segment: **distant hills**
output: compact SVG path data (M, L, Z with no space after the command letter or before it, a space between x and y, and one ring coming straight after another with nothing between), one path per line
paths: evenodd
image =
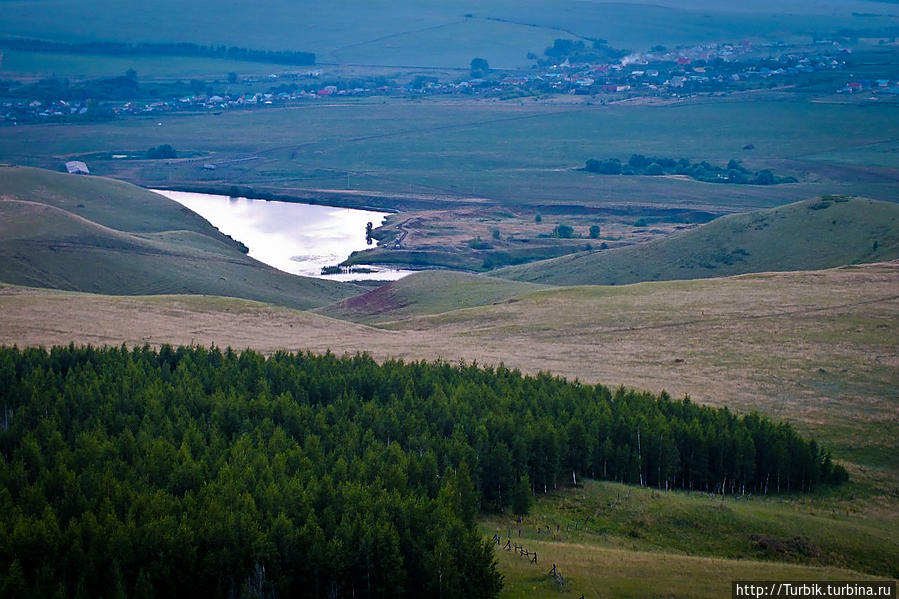
M831 196L794 203L767 210L722 217L704 226L649 243L607 250L585 252L497 270L490 274L507 279L554 285L620 285L646 281L691 279L727 276L754 272L812 270L851 264L893 260L899 257L899 204L866 199Z
M211 226L207 221L173 201L133 185L108 179L63 174L39 169L0 166L0 281L12 284L119 295L176 294L207 294L256 300L304 310L327 304L364 291L355 285L291 275L272 268L245 255L241 245Z

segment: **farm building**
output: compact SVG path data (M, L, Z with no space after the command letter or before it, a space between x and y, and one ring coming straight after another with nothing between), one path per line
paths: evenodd
M74 174L89 175L90 173L88 168L86 164L82 161L69 161L65 163L66 170L70 174Z

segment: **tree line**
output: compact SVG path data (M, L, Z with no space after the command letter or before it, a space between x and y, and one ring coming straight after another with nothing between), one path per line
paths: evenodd
M60 100L70 101L101 100L131 100L141 96L141 90L136 77L129 74L123 76L109 77L73 82L67 78L53 77L44 78L31 83L6 88L5 95L9 97L37 100L45 102L52 102Z
M310 52L279 50L263 50L221 45L204 45L187 42L167 43L128 43L108 41L97 41L78 43L73 43L21 38L2 38L0 42L0 48L29 52L123 56L175 56L216 58L277 64L302 66L315 64L315 54Z
M389 361L379 365L370 357L279 353L267 358L253 351L195 347L92 348L71 346L0 350L0 596L171 597L243 596L492 597L502 588L492 549L475 527L478 511L527 510L529 495L547 492L576 474L653 486L737 492L806 491L847 478L815 442L802 439L791 426L754 415L741 416L660 395L566 381L549 375L525 376L514 370L465 364Z
M587 47L583 40L576 40L559 38L554 40L553 45L545 48L543 53L548 59L540 61L540 64L548 65L562 62L566 59L573 63L581 63L610 62L615 61L629 54L629 50L614 48L608 45L607 39L592 39L591 47Z
M685 158L649 157L639 154L633 154L626 163L614 157L604 160L588 159L583 170L597 174L614 175L636 175L657 176L673 174L686 176L702 182L740 184L767 185L798 182L795 177L778 177L769 169L754 171L747 169L737 160L731 159L724 168L705 161L694 163Z

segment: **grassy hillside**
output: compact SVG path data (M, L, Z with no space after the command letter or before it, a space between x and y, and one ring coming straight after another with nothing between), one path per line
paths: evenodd
M95 177L74 176L49 170L19 166L0 166L0 196L4 199L14 198L53 206L109 228L136 234L175 230L187 230L214 237L222 237L217 230L201 217L175 202L136 186L118 180Z
M161 196L124 183L97 178L73 176L34 169L0 167L0 280L10 283L69 290L126 295L135 294L206 294L247 298L297 308L320 306L360 292L354 285L293 276L271 268L242 254L237 244L194 213Z
M812 497L761 498L708 496L703 493L667 492L606 482L587 481L582 489L561 489L538 502L521 524L507 516L488 517L481 524L488 536L499 534L503 545L511 528L512 541L538 553L538 567L522 556L497 548L498 557L508 582L504 596L558 597L559 585L546 573L555 563L566 578L569 594L605 597L724 597L730 592L731 579L864 580L859 572L889 577L897 575L896 562L899 552L895 538L897 522L883 522L874 516L847 510L834 504L832 498Z
M389 321L411 316L435 314L504 301L541 289L540 285L493 279L483 276L444 271L423 271L393 282L362 295L351 297L334 305L321 308L317 312L340 319L370 323Z
M768 210L722 217L702 227L650 243L611 250L592 251L495 271L494 275L508 279L559 285L617 285L656 280L678 280L725 276L754 272L822 269L841 265L889 260L899 257L899 205L867 199L838 197L803 201Z

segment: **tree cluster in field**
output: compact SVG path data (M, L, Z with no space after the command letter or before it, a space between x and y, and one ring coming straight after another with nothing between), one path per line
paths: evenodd
M784 183L794 183L798 180L794 177L778 177L770 170L752 171L743 167L736 159L731 159L725 167L716 166L704 161L697 163L692 163L686 158L677 159L671 158L649 157L634 153L625 163L614 157L606 160L587 159L584 169L589 172L610 175L643 175L650 176L673 175L683 175L703 182L718 183L765 185L772 185Z
M315 54L308 52L263 50L221 45L202 45L188 42L170 43L130 43L102 41L71 43L21 38L0 38L0 48L29 52L46 52L70 54L106 55L117 56L174 56L215 58L299 66L315 64Z
M562 239L571 239L582 238L583 236L575 231L574 227L564 223L560 223L553 228L551 234L542 234L537 236L542 237L550 237ZM599 239L600 235L600 225L590 225L588 229L588 235L590 239Z
M234 596L491 597L502 587L490 544L480 536L475 521L478 510L527 509L529 493L543 493L576 474L650 485L734 492L806 490L845 479L845 471L813 442L801 439L789 425L650 394L568 382L545 374L527 378L512 369L430 363L376 362L369 357L278 353L267 359L259 353L200 348L68 348L0 348L0 560L1 596L208 597Z
M590 63L615 61L629 54L629 50L617 49L609 46L606 40L600 39L593 39L590 48L581 40L563 39L554 39L553 45L545 48L543 54L548 58L537 62L543 65L559 64L567 59L571 63ZM537 58L534 54L529 54L527 58Z
M170 159L177 158L177 151L169 144L163 144L149 148L146 155L148 159Z
M488 74L490 69L488 61L484 58L476 57L471 60L470 65L470 76L473 78L483 78Z

